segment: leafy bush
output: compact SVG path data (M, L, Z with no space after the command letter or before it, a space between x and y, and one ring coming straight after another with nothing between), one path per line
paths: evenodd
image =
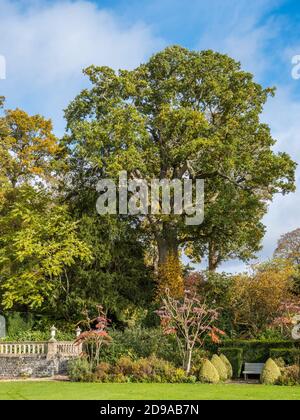
M218 372L212 363L207 359L208 360L205 360L200 370L199 377L200 382L205 383L210 383L215 384L219 382L220 378Z
M226 368L227 372L227 378L230 379L233 377L233 369L231 364L227 357L223 354L222 355L221 353L220 358L224 364Z
M299 385L300 383L300 370L299 365L293 365L291 366L285 367L280 371L282 372L280 377L277 382L278 385L288 386L292 386Z
M233 377L238 379L241 375L243 363L243 350L240 348L222 348L221 350L224 355L226 356L230 363L232 367L233 373Z
M70 380L74 382L93 382L94 378L94 374L92 371L90 364L87 359L83 358L76 358L78 359L71 360L69 361L68 366L68 375Z
M280 369L279 368L276 364L272 358L268 359L265 365L261 375L261 383L267 385L274 385L279 379L281 375Z
M281 358L273 358L273 359L277 365L280 369L281 370L286 367L286 364L283 358L279 357Z
M48 341L50 338L50 330L48 331L41 331L30 330L26 331L18 331L20 332L13 334L15 335L9 335L5 337L4 341L17 341L21 342L28 341ZM75 333L64 332L62 331L57 331L56 335L56 339L59 341L74 341L75 337Z
M221 381L225 381L228 379L226 366L225 365L218 355L216 355L216 354L212 356L211 362L214 366L218 372L219 376Z
M277 348L274 348L270 349L270 358L275 359L282 358L287 364L292 365L298 363L298 362L300 358L300 349L290 348L292 349Z
M119 382L158 383L192 383L196 381L195 376L187 376L184 370L180 368L177 368L171 363L153 356L146 358L142 358L135 360L127 356L122 356L114 366L107 363L102 363L98 365L95 371L95 379L101 382Z
M19 313L15 312L10 314L7 317L7 335L11 337L16 337L20 334L22 334L28 332L32 329L33 325L32 318L30 317L26 319L26 318Z
M161 329L148 329L137 327L139 328L129 328L122 331L110 331L110 335L112 339L111 345L107 348L103 348L101 352L101 360L114 364L123 356L129 356L133 358L146 358L154 354L159 358L172 362L177 366L181 366L181 356L178 349L175 337L164 335Z
M110 364L105 362L101 362L96 368L95 371L95 379L100 382L109 382L109 375L112 368Z
M192 363L191 374L197 376L195 377L199 377L199 373L202 366L205 360L209 358L210 356L209 352L206 351L202 349L196 349L193 355Z

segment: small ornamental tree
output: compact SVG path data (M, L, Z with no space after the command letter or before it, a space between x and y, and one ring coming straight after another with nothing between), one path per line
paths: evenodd
M294 320L293 322L295 316L300 315L300 301L298 297L293 299L287 300L282 302L279 308L277 316L273 321L270 326L273 327L279 328L282 335L288 338L290 337L290 329L294 324Z
M161 324L165 334L175 334L180 352L181 352L183 360L183 366L186 372L190 372L193 353L196 344L203 346L205 337L210 336L213 342L219 342L219 336L226 334L214 325L218 318L219 314L217 310L209 309L205 303L201 302L197 296L189 291L184 291L184 298L179 300L172 297L169 290L167 288L162 308L156 312L159 316L161 320Z
M78 325L81 325L87 328L87 330L81 333L76 339L75 344L83 344L84 348L84 353L89 361L92 368L99 363L100 358L100 354L101 348L105 345L109 345L112 340L107 331L108 327L109 321L101 305L97 307L98 312L98 316L91 319L87 310L84 312L86 319L78 323Z

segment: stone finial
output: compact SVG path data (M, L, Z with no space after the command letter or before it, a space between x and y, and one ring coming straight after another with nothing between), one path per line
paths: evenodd
M50 341L56 341L56 334L57 330L55 326L53 325L50 330L51 332L51 336Z

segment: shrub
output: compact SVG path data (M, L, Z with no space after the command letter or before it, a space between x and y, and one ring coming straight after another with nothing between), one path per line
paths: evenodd
M221 353L220 358L226 367L227 373L227 378L230 379L233 377L233 369L231 364L227 357L223 354L222 355Z
M277 365L280 369L281 370L285 368L286 366L286 364L283 358L279 357L281 358L273 358L273 359Z
M298 363L298 361L300 357L300 349L293 348L289 349L279 348L274 348L270 349L270 358L275 359L282 358L287 364L292 365Z
M164 335L160 328L147 329L138 327L139 328L129 328L122 331L111 331L110 335L112 339L111 345L102 349L101 354L101 360L114 364L123 356L129 356L135 358L146 358L154 354L158 357L174 363L177 367L181 365L181 357L175 337L171 335L169 336Z
M91 368L90 364L86 358L76 358L78 359L71 360L69 361L68 366L68 371L69 379L74 382L92 382L94 379L94 375L91 369Z
M219 376L221 381L225 381L228 379L226 366L225 365L218 355L216 355L216 354L212 356L211 362L214 366L218 372Z
M96 367L95 372L95 379L100 382L109 382L110 373L112 368L113 367L109 364L110 363L102 362Z
M243 362L243 350L240 348L222 348L221 350L223 354L227 357L231 364L233 371L233 377L238 379L241 375L242 368Z
M199 349L196 349L194 354L193 357L192 363L191 374L197 376L195 377L199 377L199 373L202 366L204 362L208 357L209 359L209 354L207 351Z
M300 383L300 370L299 365L291 365L293 366L289 366L282 369L282 373L280 377L277 382L278 385L288 386L292 386L299 385Z
M277 382L281 375L280 369L279 368L276 364L273 359L268 359L265 365L261 375L261 383L267 385L273 385Z
M156 383L194 383L197 379L193 376L187 376L184 370L175 366L171 363L162 359L157 358L155 355L148 358L142 358L135 360L127 356L123 356L114 366L103 362L98 365L95 371L95 376L99 382L121 382Z
M219 382L220 378L218 372L212 363L207 359L208 360L205 360L200 370L199 377L200 382L205 383L210 383L215 384Z
M222 347L241 348L243 352L243 361L250 363L264 363L270 356L270 349L278 348L283 349L291 349L300 344L298 344L292 341L282 340L277 341L271 340L224 340L220 347L221 347L220 352L224 353L223 352Z

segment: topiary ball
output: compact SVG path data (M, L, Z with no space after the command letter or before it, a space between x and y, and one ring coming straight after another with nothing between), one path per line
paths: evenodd
M261 377L261 383L267 385L273 385L277 382L281 375L280 369L274 361L274 360L270 358L266 363L262 372Z
M227 357L223 354L222 355L221 353L220 358L226 367L227 371L227 377L228 379L232 379L233 375L233 369L231 364Z
M213 364L217 371L219 375L221 381L226 381L228 378L227 370L226 366L223 362L218 355L214 354L210 362Z
M202 365L199 374L199 381L203 383L207 383L216 384L220 381L220 378L218 372L212 363L207 359L206 359Z

